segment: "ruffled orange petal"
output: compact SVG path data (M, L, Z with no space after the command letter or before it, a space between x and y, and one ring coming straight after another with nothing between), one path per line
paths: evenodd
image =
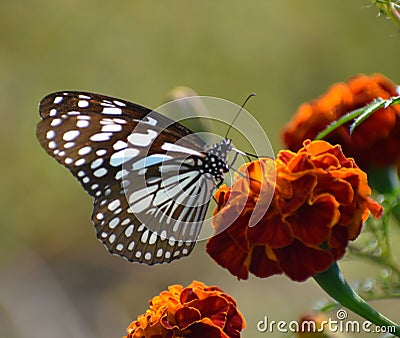
M206 250L215 261L240 279L247 279L249 272L260 277L267 277L275 274L284 273L294 280L301 281L325 269L336 260L343 256L349 241L355 239L361 231L362 224L371 212L376 218L382 215L383 208L369 197L371 190L368 184L366 174L358 168L353 159L345 157L339 145L333 146L327 142L306 140L303 147L297 152L283 150L278 155L275 166L268 165L271 160L261 159L245 165L239 171L248 172L244 176L238 175L231 188L223 187L216 195L216 199L221 203L214 213L213 226L219 232L208 241ZM266 167L276 169L276 188L271 192L271 172L258 169ZM255 214L257 220L256 224L250 224ZM264 208L257 207L265 204ZM266 177L261 176L267 172Z

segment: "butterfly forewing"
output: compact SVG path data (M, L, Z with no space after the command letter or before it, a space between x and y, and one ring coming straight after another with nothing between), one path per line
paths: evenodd
M215 183L215 177L209 173L204 173L204 163L207 159L204 142L185 127L164 116L144 107L125 101L97 94L77 92L59 92L47 96L40 102L40 114L43 120L38 124L37 131L38 139L45 150L60 163L67 167L83 186L95 199L92 218L99 237L111 252L123 256L129 260L150 264L167 262L189 254L197 238Z
M185 140L186 146L201 151L204 145L203 141L183 126L147 108L131 103L96 94L75 92L59 92L47 96L40 102L40 114L43 119L38 125L37 130L38 139L45 150L59 162L68 168L90 194L94 196L105 188L106 184L113 184L121 169L119 163L125 155L130 156L135 154L137 159L149 156L155 153L165 154L167 152L161 148L166 139L173 143L179 140ZM129 146L128 138L134 130L139 134L154 136L152 147L130 147L130 151L125 149Z

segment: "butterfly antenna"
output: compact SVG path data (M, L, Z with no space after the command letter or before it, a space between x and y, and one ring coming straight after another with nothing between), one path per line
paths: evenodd
M244 107L251 97L252 97L257 95L254 93L252 93L247 96L249 97L247 97L239 110L233 120L229 126L225 136L225 139L227 139L229 133L232 127L240 114Z

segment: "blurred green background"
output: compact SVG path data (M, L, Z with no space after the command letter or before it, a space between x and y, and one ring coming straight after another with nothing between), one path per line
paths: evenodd
M219 286L236 298L249 326L242 337L260 337L267 334L257 332L256 324L266 316L273 320L293 320L325 296L312 280L299 284L279 276L264 280L251 278L247 281L239 281L213 263L204 250L205 242L199 243L191 256L168 265L150 267L129 263L118 257L111 256L97 239L91 222L92 200L69 173L42 151L35 137L35 127L39 119L37 106L41 98L50 92L66 89L93 91L133 101L153 108L163 103L169 91L177 85L188 85L200 94L224 98L240 104L249 93L254 91L258 94L246 107L266 130L276 151L280 149L280 129L301 102L317 97L330 85L359 73L381 72L396 82L400 82L400 36L395 25L377 15L377 9L368 7L369 1L344 0L326 1L240 1L236 0L204 1L173 0L167 1L41 1L1 0L0 5L0 151L1 156L0 239L0 338L50 337L106 338L122 336L127 325L147 308L149 299L171 284L189 284L193 279ZM373 267L361 262L343 262L342 267L350 281L374 273ZM379 301L372 304L399 322L399 302ZM274 332L271 337L283 335Z

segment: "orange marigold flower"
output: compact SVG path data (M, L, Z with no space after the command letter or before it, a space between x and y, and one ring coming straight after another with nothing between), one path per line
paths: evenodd
M297 151L302 147L303 140L313 139L332 122L349 112L367 105L377 98L387 99L399 95L397 85L381 74L375 74L371 76L359 75L351 79L346 83L337 83L330 87L326 93L316 100L302 104L292 119L283 129L283 141L290 150ZM349 125L346 124L338 128L324 138L332 144L340 144L347 155L355 158L358 164L363 168L367 168L372 165L385 166L399 163L400 159L400 105L396 105L375 112L355 129L351 136L349 132Z
M259 277L264 277L284 273L293 280L302 281L326 269L335 261L343 256L349 240L354 240L360 232L362 224L371 212L376 217L380 217L383 211L382 207L369 197L371 191L368 185L366 174L358 168L353 159L345 157L339 145L333 146L324 141L306 141L297 154L286 149L280 152L276 160L265 158L244 165L240 170L243 174L237 176L231 188L223 186L216 192L215 197L220 207L214 211L213 226L217 234L207 242L207 251L214 260L240 279L247 279L250 272ZM261 211L258 207L265 200L265 194L274 184L270 169L276 167L276 184L271 203ZM258 213L263 212L254 226L248 226L257 202ZM238 205L244 206L241 211L236 210ZM227 224L232 224L227 229L220 231Z
M203 337L218 338L223 338L240 337L240 332L246 325L243 317L237 308L237 305L234 299L215 286L209 287L200 282L195 281L184 289L181 285L174 285L169 287L167 291L161 292L159 296L155 296L150 302L150 307L145 314L140 315L137 320L131 323L127 329L128 335L123 338L137 338L141 337L152 338L163 338L184 337L199 338Z

